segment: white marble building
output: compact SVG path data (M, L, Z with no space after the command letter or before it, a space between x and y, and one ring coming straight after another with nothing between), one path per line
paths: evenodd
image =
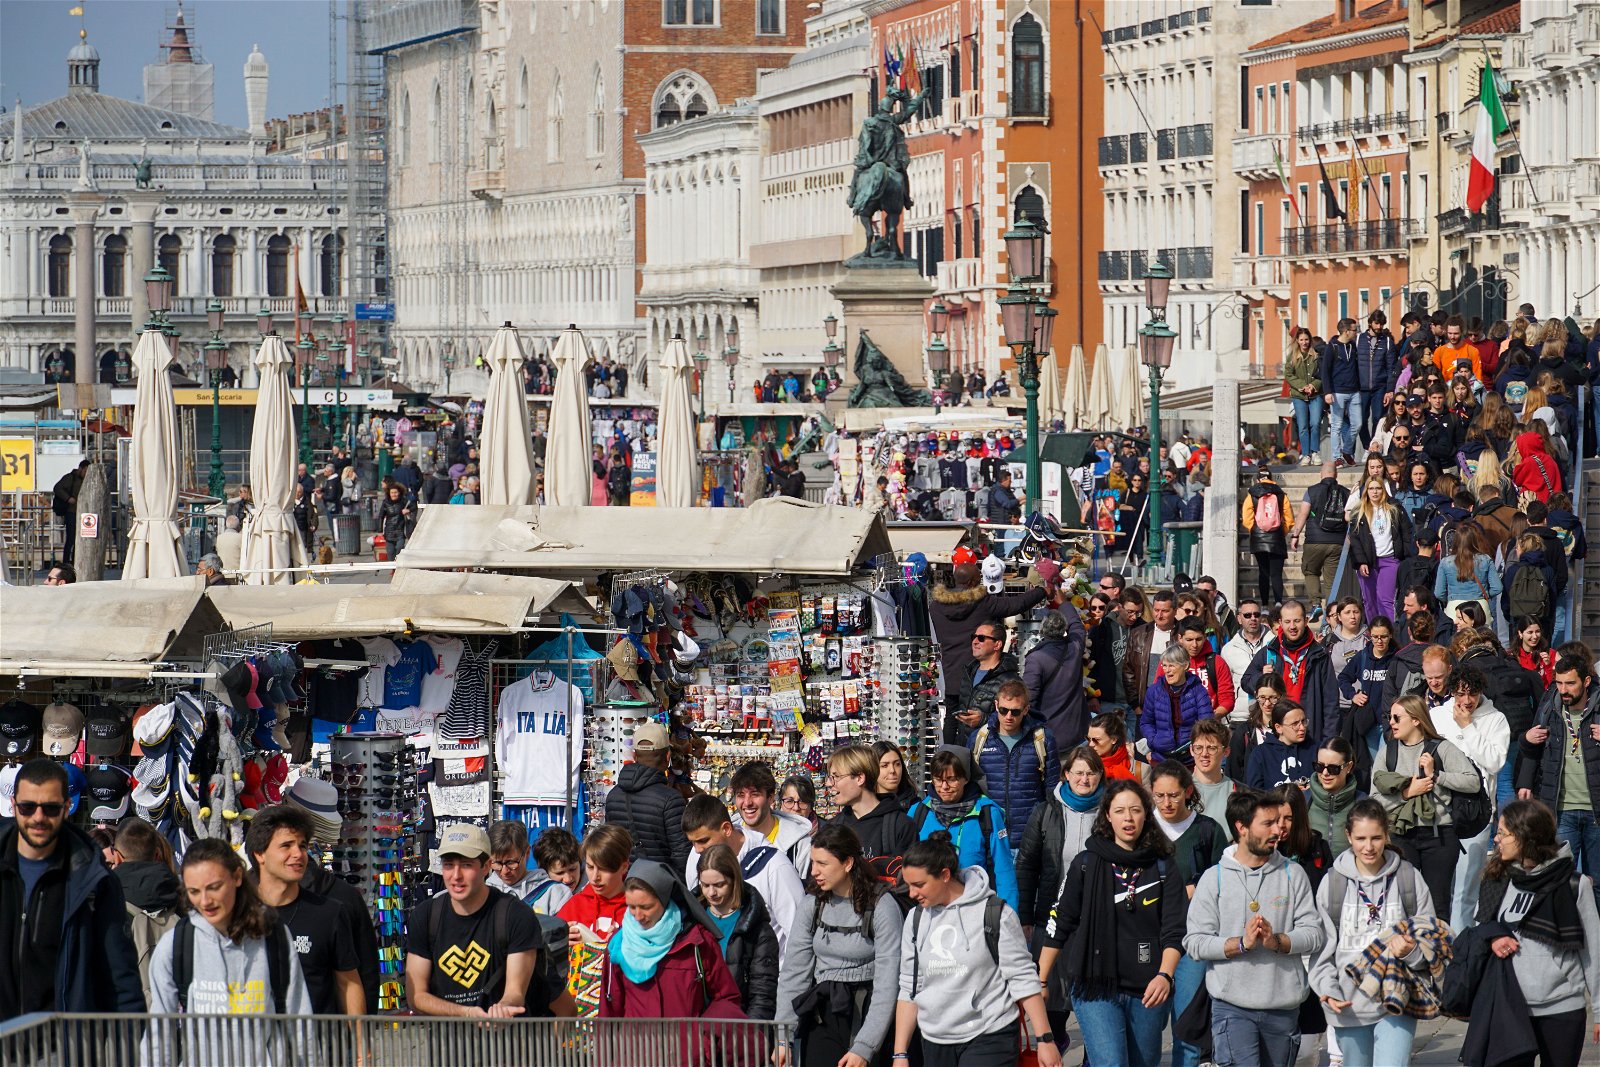
M1541 317L1581 314L1588 321L1600 307L1600 0L1521 0L1521 32L1508 38L1504 47L1506 72L1520 99L1523 173L1503 178L1502 212L1507 221L1524 225L1517 233L1521 301L1530 302Z
M100 56L86 41L70 50L65 96L45 103L22 103L0 121L0 365L41 372L52 356L73 352L79 382L114 374L118 351L127 352L146 315L142 277L156 259L177 278L173 321L183 333L181 363L191 370L200 363L199 347L207 338L205 304L221 298L228 316L224 335L238 377L251 382L256 310L265 302L285 324L290 322L298 288L321 319L348 311L344 297L343 229L337 211L344 197L344 166L269 154L249 131L99 93ZM94 300L94 351L85 359L74 350L74 321L79 299ZM68 199L82 193L94 204L92 228L79 227ZM80 256L93 256L93 292L79 292ZM251 77L264 89L264 62L258 51L251 58ZM135 188L139 161L150 162L150 189ZM265 92L251 93L251 108L265 111Z

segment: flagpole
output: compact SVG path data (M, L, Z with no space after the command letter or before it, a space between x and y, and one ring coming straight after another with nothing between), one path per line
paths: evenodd
M1517 136L1517 126L1507 117L1506 128L1511 134L1511 143L1517 146L1517 158L1522 161L1522 170L1528 177L1528 195L1533 197L1534 206L1539 209L1540 214L1544 214L1544 202L1539 199L1539 183L1533 180L1533 164L1528 162L1528 154L1522 150L1522 138ZM1490 77L1494 77L1494 57L1489 54L1489 42L1481 39L1477 43L1483 50L1483 69ZM1522 117L1522 101L1520 96L1517 100L1517 118L1520 123ZM1500 106L1505 107L1503 99Z

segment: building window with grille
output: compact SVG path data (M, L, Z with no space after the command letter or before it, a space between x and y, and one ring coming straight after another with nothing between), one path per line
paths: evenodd
M342 236L335 234L330 234L324 238L321 244L319 260L321 289L322 295L328 297L337 297L342 295L342 279L344 244Z
M694 74L686 73L675 77L658 90L654 110L655 128L660 128L707 115L710 109L708 102L710 96L709 87Z
M279 234L269 237L267 244L266 271L266 295L270 297L288 297L289 293L289 270L291 242L285 235Z
M1011 43L1012 79L1010 98L1012 116L1043 116L1045 112L1045 79L1043 34L1041 24L1031 15L1024 15L1013 26Z
M172 293L179 296L182 288L181 279L181 262L182 242L180 238L172 233L161 237L158 242L158 263L172 278Z
M757 33L763 35L781 35L784 31L784 0L758 0L757 13Z
M236 253L236 240L230 235L219 235L213 242L211 266L211 278L212 296L219 297L233 297Z
M107 297L122 297L127 295L125 279L128 247L127 240L119 235L111 235L105 240L102 261L102 294Z
M49 241L47 281L49 296L55 298L71 297L72 265L72 239L65 235L57 235Z

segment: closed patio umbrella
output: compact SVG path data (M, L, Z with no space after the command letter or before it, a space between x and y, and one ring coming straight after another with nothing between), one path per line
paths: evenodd
M691 404L693 363L682 336L674 336L667 344L660 362L662 372L659 415L658 450L656 476L656 502L661 507L693 507L698 499L701 481L695 427Z
M1081 426L1092 431L1102 432L1111 428L1114 401L1112 383L1113 372L1111 356L1106 345L1100 344L1096 347L1095 362L1089 376L1089 382L1084 409L1081 418Z
M1048 430L1053 420L1063 418L1061 378L1056 352L1052 350L1041 362L1039 367L1040 387L1038 402L1040 425Z
M257 508L242 532L241 565L247 584L292 584L295 579L289 568L306 565L307 554L292 513L296 465L294 416L286 370L294 361L282 338L273 333L264 338L255 360L259 383L249 462L250 482Z
M1062 416L1067 430L1074 430L1084 426L1084 414L1087 408L1088 383L1086 378L1083 346L1074 344L1071 349L1062 392Z
M481 503L488 505L526 505L534 502L534 479L530 421L522 378L524 358L517 330L507 321L493 336L486 358L491 372L483 418L480 477Z
M1122 381L1119 396L1119 429L1128 430L1145 424L1147 396L1145 389L1146 373L1139 359L1137 347L1129 346L1122 350Z
M174 396L168 369L173 357L165 338L158 329L142 331L132 358L138 376L129 461L129 475L134 516L130 527L126 559L122 574L123 579L176 577L187 573L180 546L181 533L175 519L178 494L177 470L178 436Z
M589 359L587 343L575 325L570 325L558 338L551 357L557 373L551 407L545 466L545 503L556 506L591 506L591 417L585 386L584 371Z

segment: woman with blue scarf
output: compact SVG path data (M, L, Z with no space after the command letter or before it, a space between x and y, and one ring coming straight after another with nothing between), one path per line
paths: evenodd
M631 864L625 886L627 910L619 932L609 941L599 1006L600 1017L693 1019L698 1018L744 1019L740 991L724 961L719 947L720 933L701 905L663 864L640 859Z
M1020 901L1019 914L1036 960L1042 947L1044 931L1067 866L1085 847L1104 792L1104 768L1101 758L1089 745L1079 745L1062 760L1063 778L1048 800L1035 805L1022 836L1016 862ZM1046 1006L1053 1033L1064 1033L1071 1008L1061 969L1052 972L1046 995Z

